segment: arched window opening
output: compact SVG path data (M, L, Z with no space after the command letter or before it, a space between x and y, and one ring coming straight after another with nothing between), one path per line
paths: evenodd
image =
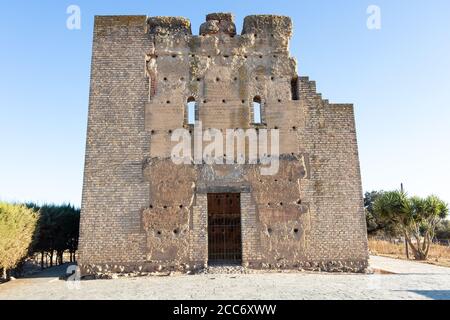
M151 54L146 57L146 74L149 80L149 101L153 99L156 95L157 89L157 57L155 54Z
M292 100L299 100L299 80L297 76L293 78L292 77L291 84L291 90Z
M190 125L194 125L196 120L196 107L197 105L194 97L189 97L187 101L186 109L187 119L187 124Z
M256 124L261 124L262 122L262 102L260 97L259 96L255 96L253 100L253 123Z

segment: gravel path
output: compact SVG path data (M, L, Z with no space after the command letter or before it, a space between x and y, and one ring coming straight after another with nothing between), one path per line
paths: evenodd
M450 269L430 265L379 257L371 257L371 267L397 273L384 275L378 274L369 275L310 273L245 273L225 274L209 273L194 275L180 275L133 278L122 278L110 280L97 280L77 282L59 280L58 276L64 273L67 266L53 268L32 278L15 280L0 286L0 299L64 299L68 300L99 299L173 299L177 300L192 299L217 299L221 300L262 299L288 300L293 299L342 299L346 300L357 299L450 299Z

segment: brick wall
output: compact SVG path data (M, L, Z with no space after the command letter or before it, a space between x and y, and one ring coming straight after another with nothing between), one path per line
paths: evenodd
M149 151L148 135L144 129L144 110L148 89L148 83L144 73L144 57L149 45L146 29L146 16L126 16L122 17L96 17L94 34L88 126L80 235L80 264L124 263L144 261L143 247L145 243L140 222L140 210L148 205L149 191L148 182L143 180L142 163Z

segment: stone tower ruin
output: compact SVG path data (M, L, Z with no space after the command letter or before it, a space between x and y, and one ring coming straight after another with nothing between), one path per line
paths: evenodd
M207 16L199 35L192 35L190 20L178 17L117 16L97 16L95 20L87 139L80 236L80 265L83 273L176 270L192 270L218 263L235 263L251 268L294 269L361 272L366 269L368 260L367 239L353 107L349 104L332 104L316 92L316 83L298 75L296 60L289 55L289 43L293 29L291 18L283 16L261 15L246 16L241 34L237 34L233 16L227 13L215 13ZM229 129L278 130L279 167L274 175L261 174L262 162L217 164L193 159L188 163L176 164L172 156L174 146L173 135L179 128L192 133L195 141L197 123L206 131L224 132ZM228 157L225 152L214 157ZM274 150L272 141L267 153ZM244 145L251 148L246 139Z

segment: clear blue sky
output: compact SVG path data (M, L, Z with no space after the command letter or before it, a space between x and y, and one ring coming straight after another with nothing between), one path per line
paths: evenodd
M92 1L83 0L61 1L28 1L18 0L2 4L0 65L0 200L50 202L69 202L80 205L81 197L88 101L93 16L105 14L132 14L185 16L190 18L196 35L206 13L230 11L235 13L239 32L244 16L251 14L272 13L292 16L296 33L290 46L292 53L299 61L299 73L317 81L319 91L333 102L347 102L355 104L364 190L395 189L402 181L410 194L425 195L435 193L450 203L450 0L349 0L271 1L267 0L179 1ZM70 31L66 27L66 8L72 4L80 5L82 16L81 30ZM381 8L381 31L370 30L366 27L367 7L373 3Z

